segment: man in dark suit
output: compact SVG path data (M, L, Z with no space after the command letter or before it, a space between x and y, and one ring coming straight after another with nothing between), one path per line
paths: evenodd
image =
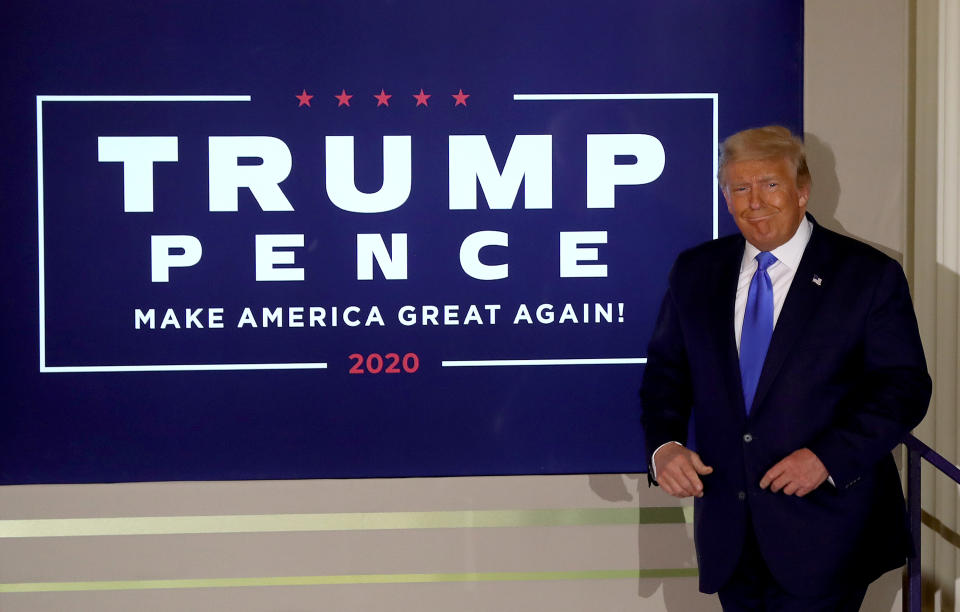
M859 610L868 584L884 572L902 565L910 548L900 481L891 451L925 415L931 388L907 283L898 263L871 247L820 227L805 211L812 184L801 141L784 128L773 126L736 133L723 142L719 178L728 209L742 234L718 239L680 254L670 274L668 288L650 344L641 392L642 414L652 480L674 497L694 496L694 531L702 592L718 593L724 610ZM695 451L685 445L692 414Z

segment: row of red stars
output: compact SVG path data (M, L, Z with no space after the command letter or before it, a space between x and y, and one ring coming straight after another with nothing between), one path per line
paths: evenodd
M389 100L394 95L386 93L382 88L380 93L372 95L377 101L377 107L384 106L390 107ZM346 92L343 88L340 94L333 96L338 102L337 107L345 106L350 107L350 99L355 96ZM429 106L428 101L432 94L428 94L421 88L418 94L413 94L412 97L416 99L416 106ZM304 88L300 94L295 96L299 101L298 107L306 106L311 107L310 100L316 96L307 93ZM454 107L461 105L468 106L466 101L470 94L465 94L461 88L457 94L450 94L455 101Z

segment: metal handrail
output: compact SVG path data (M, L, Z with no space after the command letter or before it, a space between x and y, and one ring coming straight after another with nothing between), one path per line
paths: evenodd
M921 612L921 559L920 555L921 543L920 537L922 513L921 506L921 459L925 459L942 472L960 485L960 469L913 435L908 435L904 442L908 450L907 469L907 499L909 527L913 544L913 555L908 558L907 567L908 582L907 595L903 600L903 612Z

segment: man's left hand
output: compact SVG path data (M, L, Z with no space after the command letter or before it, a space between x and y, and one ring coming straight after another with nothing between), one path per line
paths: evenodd
M819 487L828 477L827 469L815 454L806 447L795 451L771 467L761 479L760 486L763 490L769 486L771 492L782 492L787 495L794 495L801 497Z

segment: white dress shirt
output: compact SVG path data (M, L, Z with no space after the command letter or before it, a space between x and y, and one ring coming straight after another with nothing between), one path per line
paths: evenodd
M812 233L813 225L809 219L804 218L793 236L787 242L770 252L778 259L766 269L773 285L774 312L774 329L787 294ZM734 308L734 329L737 349L739 353L746 303L750 285L758 266L755 257L761 250L747 241L741 262ZM678 444L680 442L672 441L659 446L651 457L651 470L656 481L656 470L654 458L657 452L668 444Z
M774 305L773 324L775 328L787 294L812 233L813 225L808 219L804 218L792 238L771 252L778 259L766 269L772 282ZM737 348L739 352L746 303L750 285L758 266L755 256L761 251L747 241L743 254L737 288L734 317L734 328Z

